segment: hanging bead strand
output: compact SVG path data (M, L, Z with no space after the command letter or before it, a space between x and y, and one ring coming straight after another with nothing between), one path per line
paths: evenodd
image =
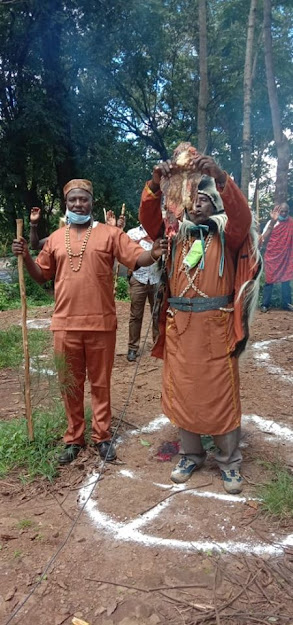
M89 238L92 230L92 223L87 229L85 237L83 241L81 249L79 253L73 253L71 249L70 240L70 225L67 225L65 229L65 245L68 256L71 269L74 272L78 272L81 268L83 257L86 247ZM77 267L74 267L72 258L79 258L79 261Z

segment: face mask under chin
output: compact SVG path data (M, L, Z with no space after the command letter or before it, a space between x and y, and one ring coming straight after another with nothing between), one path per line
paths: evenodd
M90 222L91 218L91 214L83 215L75 213L67 209L66 212L66 219L67 223L72 224L82 225L87 223Z

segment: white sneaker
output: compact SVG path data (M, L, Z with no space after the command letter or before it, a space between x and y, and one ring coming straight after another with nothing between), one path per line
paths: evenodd
M238 494L242 492L243 486L243 480L240 474L239 470L235 469L227 470L228 471L221 470L221 475L223 482L223 486L227 493L232 494Z

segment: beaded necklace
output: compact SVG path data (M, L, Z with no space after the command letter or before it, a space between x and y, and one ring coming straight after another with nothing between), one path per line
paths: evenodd
M192 289L203 297L208 297L204 292L200 291L195 282L199 274L200 268L200 263L198 263L195 269L193 276L191 278L189 268L183 264L184 270L187 280L187 284L186 286L179 295L179 297L183 297L187 291L191 288ZM186 257L188 252L187 247L187 238L186 236L183 238L182 249L183 261ZM205 243L204 249L204 253L206 253L212 241L213 237L213 233L209 233L207 237Z
M177 297L183 297L190 288L203 297L207 298L208 297L205 293L201 291L195 283L199 276L200 268L200 261L195 268L192 278L190 275L190 270L183 263L179 269L179 263L176 271L176 276L178 276L178 272L182 270L183 266L187 280L187 284L186 286ZM171 308L173 307L169 307L167 311L168 323L169 327L174 326L176 333L180 336L185 333L189 326L190 325L192 313L190 312L184 315L185 322L185 326L179 331L176 325L175 320L175 316L178 311ZM190 237L188 241L186 235L182 242L182 255L184 260L188 252L188 247L190 248L191 244ZM212 241L213 237L213 233L209 233L205 241L204 252L206 253L208 248ZM174 290L176 294L176 280L175 280Z
M79 253L73 253L71 249L70 242L70 224L68 224L65 229L65 245L67 253L69 257L69 261L72 272L77 272L80 270L86 246L92 230L92 223L87 229L86 234L84 239L82 245L81 249ZM79 258L79 261L77 267L74 267L72 258Z

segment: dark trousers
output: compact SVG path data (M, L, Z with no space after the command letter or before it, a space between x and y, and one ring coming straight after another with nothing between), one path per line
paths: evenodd
M281 282L282 304L283 309L287 309L289 303L291 305L291 291L290 280L285 282ZM265 283L263 290L263 297L262 306L268 307L270 306L272 294L274 283Z
M138 281L132 276L130 280L130 292L131 304L129 326L129 339L128 348L137 351L139 347L140 337L144 311L146 300L148 299L150 306L152 312L153 308L155 296L158 284L152 285L149 283L143 284ZM153 341L155 341L158 335L158 328L155 322L153 324L152 332L153 334Z

